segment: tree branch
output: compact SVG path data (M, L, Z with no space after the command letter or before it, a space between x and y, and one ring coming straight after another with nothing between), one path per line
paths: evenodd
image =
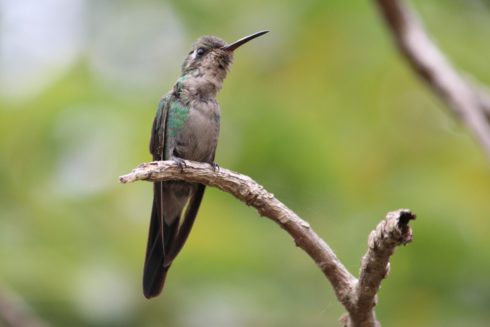
M29 306L20 296L9 289L2 287L0 290L0 326L19 327L48 327L49 325L33 312Z
M490 157L490 97L483 87L458 72L428 36L418 18L406 5L402 0L376 0L379 10L383 16L394 39L399 49L415 71L442 100L463 122L481 144Z
M344 326L355 327L381 326L374 316L374 299L382 279L386 276L388 262L396 246L408 243L411 239L411 230L407 222L415 217L409 210L403 209L389 213L384 221L380 223L369 239L369 248L363 259L359 281L346 269L325 241L316 234L310 225L256 182L247 176L222 168L215 172L209 164L189 161L185 161L185 167L182 171L174 161L159 161L140 165L129 174L120 177L120 183L126 183L142 180L154 182L158 181L181 180L216 187L234 196L241 201L257 209L260 215L271 219L291 235L297 245L307 253L319 267L331 284L338 300L344 306L348 313L343 320Z
M373 309L376 304L376 295L383 279L387 277L389 272L389 259L394 252L396 247L400 245L405 245L412 241L412 231L408 225L409 221L415 219L415 215L411 213L409 209L400 209L400 210L389 212L384 220L378 224L377 228L371 232L368 242L368 249L361 262L360 275L355 291L356 295L356 315L353 316L358 320L352 325L357 326L365 326L360 323L368 321L376 326L376 320Z

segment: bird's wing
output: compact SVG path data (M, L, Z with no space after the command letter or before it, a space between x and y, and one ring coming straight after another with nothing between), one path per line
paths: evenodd
M166 125L170 102L169 96L161 97L156 113L153 123L150 140L149 148L150 152L153 156L153 160L164 160L165 150L164 152L165 143Z
M170 225L165 224L162 211L163 205L163 182L154 182L154 196L147 245L144 267L143 284L143 290L145 297L150 298L159 294L162 290L166 274L168 268L163 265L165 255L164 250L168 246L169 240L174 238L178 225L178 220ZM152 128L149 147L154 160L165 160L165 146L166 124L170 101L168 96L161 99L156 113Z
M178 185L161 182L154 182L154 196L145 262L143 281L143 289L145 297L150 298L156 296L161 293L167 272L171 264L182 248L192 228L204 194L205 186L200 183L190 187L190 194L189 201L185 198L178 199L179 196L172 192ZM153 160L162 160L169 159L174 145L175 136L172 130L172 120L168 118L170 107L178 99L162 98L153 125L150 143L150 151L153 155ZM182 222L179 227L181 212L187 201L187 207ZM178 212L177 217L168 215L169 211ZM179 210L169 210L173 206ZM163 216L166 211L168 217Z

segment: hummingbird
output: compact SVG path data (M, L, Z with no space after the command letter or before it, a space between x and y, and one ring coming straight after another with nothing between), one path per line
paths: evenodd
M181 67L181 75L177 80L171 91L161 98L152 126L149 148L154 160L174 160L182 170L185 166L184 159L209 163L215 169L219 168L214 161L220 127L220 109L216 97L230 68L235 50L244 44L268 32L261 31L240 39L230 44L215 36L204 36L196 40ZM143 294L148 299L158 296L162 291L168 270L185 243L194 223L205 189L205 185L180 181L154 182L153 189L153 199L143 276Z

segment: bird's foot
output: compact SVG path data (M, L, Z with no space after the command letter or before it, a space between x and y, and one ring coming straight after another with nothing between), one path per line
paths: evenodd
M181 158L177 157L173 157L172 160L176 163L179 168L181 173L182 173L187 166L185 160Z
M210 164L214 172L219 172L220 168L220 167L217 163L213 162L208 163Z

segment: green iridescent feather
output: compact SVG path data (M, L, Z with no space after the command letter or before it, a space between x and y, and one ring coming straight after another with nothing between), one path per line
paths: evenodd
M167 137L176 137L177 134L182 128L189 115L189 108L186 107L179 102L177 100L171 104L168 115L167 120Z

